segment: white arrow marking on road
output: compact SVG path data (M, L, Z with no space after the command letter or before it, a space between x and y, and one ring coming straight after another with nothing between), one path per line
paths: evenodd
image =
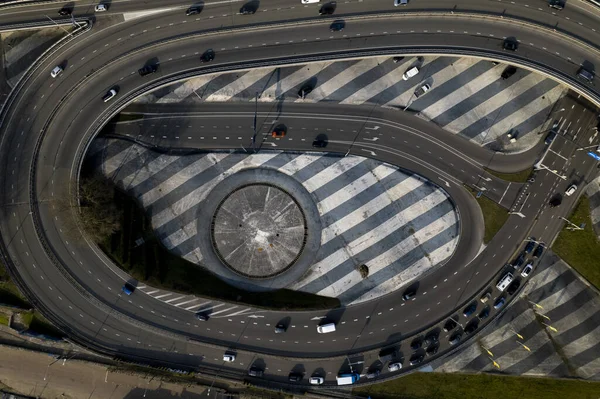
M475 188L481 191L485 191L488 190L484 187L479 187L475 185L474 186Z
M372 151L364 149L361 150L368 152L368 154L369 152L371 156L375 157L376 155L376 153Z
M380 138L376 137L374 138L363 138L364 140L373 141L373 142L378 140Z
M326 318L326 316L318 316L311 318L311 320L318 320Z
M372 127L374 128L365 127L365 130L377 130L381 127L377 126Z
M479 175L477 176L488 182L492 180L491 178L487 178L483 176Z
M440 180L444 182L447 187L451 187L450 186L449 182L445 180L440 177L438 177Z
M272 146L272 147L276 147L278 146L274 143L270 142L266 142L266 144L268 144Z

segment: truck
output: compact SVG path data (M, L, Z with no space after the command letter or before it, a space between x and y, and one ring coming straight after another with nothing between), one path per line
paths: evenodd
M347 373L345 374L341 374L337 376L336 375L337 384L340 385L348 385L353 384L359 380L360 376L358 373Z

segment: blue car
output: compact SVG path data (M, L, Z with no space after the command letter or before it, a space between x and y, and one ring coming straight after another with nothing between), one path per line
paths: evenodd
M529 241L525 248L525 253L531 253L535 247L536 243L536 242L532 240L533 241Z
M126 295L130 295L133 293L134 289L134 287L128 283L125 283L123 287L122 288L122 293L123 291Z
M498 297L494 304L494 308L497 310L503 307L506 301L507 300L503 297L500 297L499 299Z
M477 307L477 303L474 301L468 306L464 309L463 313L464 317L468 317L467 318L472 315L476 311Z

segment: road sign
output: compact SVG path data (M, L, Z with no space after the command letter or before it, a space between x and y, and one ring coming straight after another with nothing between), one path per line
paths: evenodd
M592 151L586 153L593 158L598 161L600 161L600 155L599 155L594 152L590 152Z

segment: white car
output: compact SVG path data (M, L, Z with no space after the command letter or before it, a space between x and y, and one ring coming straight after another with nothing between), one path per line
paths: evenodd
M569 186L567 190L565 191L565 195L570 196L577 190L577 186L574 184L570 186Z
M107 9L106 5L101 3L95 6L95 11L98 12L102 12L107 11Z
M399 362L395 362L397 363L390 363L388 366L389 373L390 372L394 372L399 370L402 369L402 364Z
M104 97L103 95L103 100L105 103L109 101L114 97L116 96L117 92L114 88L108 91Z
M406 6L408 4L408 0L394 0L394 6L398 6L401 5Z
M223 355L223 361L226 362L231 362L235 361L236 357L234 354L227 354L227 353Z
M315 376L311 377L310 376L309 382L310 384L315 385L319 385L323 384L324 380L323 377Z
M301 0L302 4L317 3L321 2L319 1L321 0Z
M53 70L51 72L51 76L52 78L56 78L63 70L64 69L60 66L55 66Z
M403 80L407 80L412 77L418 74L419 73L419 69L417 67L413 67L409 69L402 75Z
M528 275L532 272L533 268L533 263L530 263L526 265L521 274L522 277L528 277Z

